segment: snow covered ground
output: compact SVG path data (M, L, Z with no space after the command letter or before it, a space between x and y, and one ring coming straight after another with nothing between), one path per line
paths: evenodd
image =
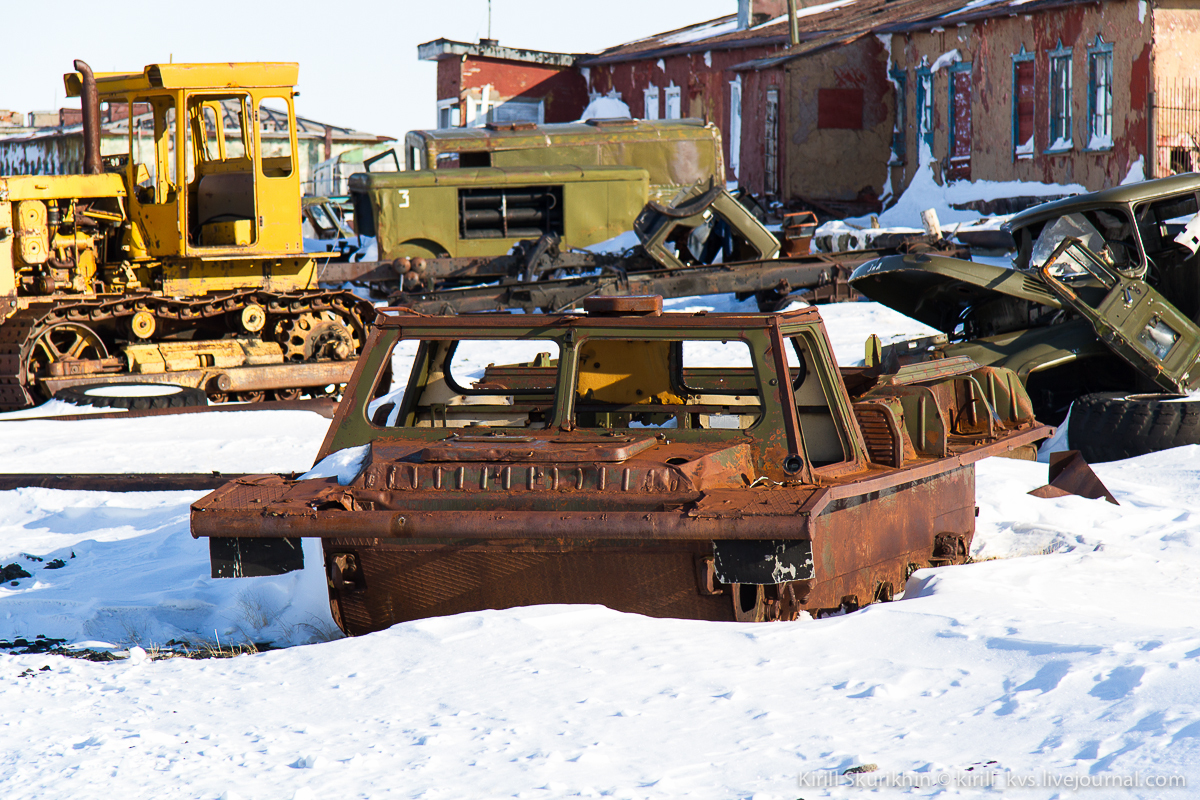
M977 564L916 573L902 600L836 618L754 626L645 618L597 607L543 606L424 620L356 639L338 639L328 612L318 547L306 547L307 569L282 577L216 581L208 577L207 547L188 534L188 506L201 492L114 494L30 489L0 492L0 565L17 563L33 575L0 587L0 640L45 635L91 646L111 645L132 656L110 664L0 650L0 795L13 798L195 797L199 798L442 797L788 798L927 797L1067 798L1191 798L1200 782L1200 572L1200 448L1190 447L1095 468L1122 505L1071 497L1045 501L1025 494L1045 481L1045 465L990 458L978 466ZM309 468L328 422L314 413L250 411L174 418L0 421L0 471L291 471ZM822 308L840 361L861 360L864 336L924 335L929 330L872 303ZM305 645L224 660L151 659L170 640L215 644L250 640ZM668 307L751 310L727 297L669 301ZM1186 781L1188 788L1158 788L1157 780ZM874 771L842 776L846 769L871 765Z

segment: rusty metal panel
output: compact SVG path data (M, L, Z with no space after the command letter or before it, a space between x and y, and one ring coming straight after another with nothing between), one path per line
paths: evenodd
M913 568L963 561L974 530L974 461L1038 441L1050 432L1031 418L1022 387L1005 372L958 361L936 367L860 368L843 381L815 309L777 314L658 314L656 301L592 302L592 314L434 317L403 311L381 313L321 452L366 445L354 476L298 481L263 475L233 481L192 505L192 535L237 540L238 553L267 553L254 541L321 537L335 618L350 633L367 633L404 620L531 603L598 603L631 613L704 619L771 620L849 608L892 597ZM554 417L496 428L374 423L367 412L398 340L418 340L421 352L404 392L420 395L450 368L450 356L427 366L467 332L486 342L518 338L558 343L559 363L494 368L479 392L535 392L554 404ZM610 404L624 411L678 406L674 427L646 429L574 416L604 402L604 391L578 400L580 359L606 340L665 354L630 368L624 393ZM754 366L687 370L673 343L697 339L746 343ZM701 421L721 392L753 401L757 422L746 428L709 427ZM838 463L808 463L814 431L798 418L820 412L831 420L844 454ZM804 340L806 367L791 367L783 354L793 340ZM218 572L234 570L232 556L222 550ZM938 421L932 448L920 430ZM924 406L919 413L905 404L916 396ZM865 434L859 418L877 417ZM278 566L268 552L263 569Z

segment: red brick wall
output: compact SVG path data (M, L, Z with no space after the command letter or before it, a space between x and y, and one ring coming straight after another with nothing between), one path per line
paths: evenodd
M514 97L544 101L545 123L568 122L578 119L588 103L587 89L581 75L576 69L470 56L465 60L454 58L441 59L438 63L438 99L458 98L465 92L480 92L485 85L491 85L494 98L509 99Z
M737 77L728 67L779 52L779 46L718 50L673 56L663 59L646 59L616 64L590 67L590 89L604 95L615 88L635 118L645 117L644 90L652 86L659 86L660 118L665 116L667 87L673 84L681 88L681 112L683 117L707 118L721 128L728 181L734 181L729 150L729 113L730 81ZM778 69L767 73L743 73L743 127L740 183L755 192L762 192L763 110L765 106L765 91L772 74L778 82ZM787 101L781 95L781 105Z

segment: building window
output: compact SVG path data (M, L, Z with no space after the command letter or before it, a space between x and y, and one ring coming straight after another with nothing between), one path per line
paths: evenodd
M894 124L891 147L892 151L891 164L901 164L905 163L907 120L906 116L907 108L907 72L896 66L889 73L894 86L895 105Z
M741 75L730 82L730 117L729 140L729 167L736 182L740 177L740 142L742 123L742 86ZM670 107L670 90L668 90L668 110Z
M540 124L544 122L544 111L543 102L539 100L535 101L529 100L511 99L493 106L488 113L488 122L495 124L529 123Z
M644 90L644 111L643 118L647 120L657 120L660 116L660 98L659 87L653 86Z
M666 90L666 108L665 119L678 119L682 118L681 103L681 91L679 86L669 86Z
M449 128L461 126L461 104L459 99L454 98L438 101L438 128Z
M823 88L818 90L818 129L862 129L864 101L863 90L856 88Z
M1088 48L1089 74L1088 99L1088 150L1110 150L1113 145L1112 133L1113 105L1112 79L1113 65L1113 45L1102 40L1101 36L1097 35L1094 45Z
M1073 149L1072 116L1072 48L1063 48L1060 39L1057 47L1049 52L1050 74L1050 145L1046 152L1050 153L1067 151Z
M949 67L948 96L948 137L949 163L948 176L952 179L970 179L970 169L972 138L972 64L968 62L960 62Z
M916 102L917 108L918 144L922 138L931 148L933 143L934 109L933 77L927 65L923 66L916 71L917 83L917 91Z
M769 87L766 93L764 157L764 193L768 196L773 198L779 195L778 177L779 101L779 91L777 87Z
M1035 54L1027 52L1023 44L1020 53L1013 56L1012 142L1014 159L1032 159L1034 152L1035 80Z

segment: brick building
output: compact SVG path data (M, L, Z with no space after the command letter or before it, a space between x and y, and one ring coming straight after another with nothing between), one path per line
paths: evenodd
M698 117L715 121L723 132L728 180L787 205L804 204L835 213L863 213L895 199L922 169L932 171L934 181L1018 181L1081 185L1092 191L1144 174L1151 177L1200 168L1200 88L1194 82L1200 55L1200 7L1191 0L847 0L804 4L789 18L785 0L739 0L735 14L580 56L519 51L525 60L509 64L532 75L521 95L514 77L497 97L542 98L541 122L574 120L592 96L618 96L636 117L650 118ZM439 105L478 90L478 84L444 82L439 62ZM442 124L484 123L460 98L460 117ZM473 57L464 53L462 74Z

